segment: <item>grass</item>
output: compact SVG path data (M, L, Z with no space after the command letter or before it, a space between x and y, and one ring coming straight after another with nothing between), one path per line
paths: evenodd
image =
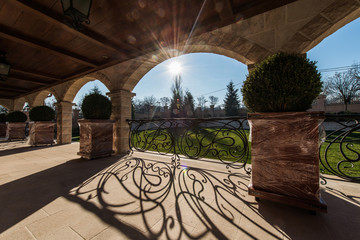
M80 136L73 136L72 138L72 142L79 142L80 140Z
M191 132L187 132L180 142L175 148L176 152L191 158L201 158L220 159L224 161L237 161L242 158L241 162L247 161L247 163L251 163L251 142L244 146L243 138L249 139L249 130L236 132L232 131L219 131L219 129L207 128ZM324 162L324 154L327 147L332 140L336 141L330 145L327 152L327 167L329 170L329 166L339 172L336 166L339 166L340 172L349 176L360 176L360 162L356 162L352 168L349 162L340 162L346 159L340 151L340 142L343 132L338 132L327 137L326 142L322 144L320 151L320 155ZM136 147L145 148L150 151L157 151L161 153L172 153L171 140L165 131L148 130L139 132L134 136L137 142L142 142ZM344 155L350 159L355 160L360 157L358 153L360 153L360 132L353 132L347 136L342 145ZM334 175L334 173L325 168L320 163L320 169L326 174L330 174ZM201 148L196 147L201 141ZM326 132L329 136L331 132Z

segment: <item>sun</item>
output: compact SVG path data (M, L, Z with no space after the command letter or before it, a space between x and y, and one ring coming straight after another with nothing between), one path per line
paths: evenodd
M171 74L175 75L179 75L182 71L182 64L181 66L180 62L176 61L172 61L168 66L168 69Z

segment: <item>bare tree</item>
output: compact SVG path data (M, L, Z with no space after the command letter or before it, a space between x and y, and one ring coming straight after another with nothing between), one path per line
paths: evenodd
M215 106L218 102L218 97L213 96L209 96L210 104L211 105Z
M203 110L205 109L205 106L207 102L206 98L203 96L199 97L197 97L198 103L198 107L202 108L200 109Z
M143 106L145 110L145 112L149 112L151 108L151 107L155 106L157 101L155 97L153 95L151 96L145 97L143 101Z
M161 106L163 107L168 106L169 102L170 104L170 99L167 97L162 97L161 99L160 97Z
M351 69L345 72L335 73L335 75L329 78L329 80L325 83L324 92L329 98L333 100L340 99L345 105L345 111L347 111L349 105L353 100L359 96L360 88L360 73L359 75L360 65L358 64L354 64Z

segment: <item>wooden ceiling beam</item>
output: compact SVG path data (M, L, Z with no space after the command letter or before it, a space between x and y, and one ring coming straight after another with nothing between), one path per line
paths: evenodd
M127 53L126 49L121 48L124 46L119 46L109 41L109 40L95 32L90 30L84 26L82 31L78 31L64 23L62 15L60 15L50 9L45 8L38 4L33 1L23 0L18 0L16 1L10 1L12 2L25 11L30 12L36 15L41 19L46 22L48 22L54 25L83 39L87 40L100 47L105 48L111 51L114 51L120 53Z
M34 83L35 84L44 86L49 84L51 83L39 82L39 81L35 79L27 78L16 76L9 75L8 78L8 80L6 81L12 80L16 80L21 81Z
M12 67L10 72L13 73L19 73L27 76L29 75L38 78L40 78L52 81L58 81L63 79L61 77L49 74L35 71L31 70L28 70L16 67Z
M8 40L16 42L20 44L26 45L26 46L50 52L55 55L68 58L76 62L89 66L93 67L97 67L99 66L95 62L78 55L74 53L68 51L48 44L40 40L32 38L28 36L23 35L8 28L4 26L0 25L0 37L8 39Z
M25 93L31 91L30 89L28 90L16 87L10 87L0 86L0 90L3 91L18 93Z

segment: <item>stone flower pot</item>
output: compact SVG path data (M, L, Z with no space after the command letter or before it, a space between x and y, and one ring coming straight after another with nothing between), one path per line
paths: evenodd
M251 126L251 150L252 154L251 161L252 166L251 183L249 187L249 194L254 196L258 199L262 198L300 207L314 211L326 212L326 205L321 198L320 193L319 180L319 128L324 118L324 112L283 112L281 113L256 113L248 114L248 118Z
M0 138L5 138L6 136L7 127L6 123L0 123Z
M46 144L51 144L51 146L54 142L54 131L55 123L51 121L37 121L33 122L29 122L29 145L34 146Z
M90 159L103 157L110 156L113 152L113 130L114 120L89 120L83 119L78 121L80 129L80 150L77 154L84 158Z
M9 140L21 139L22 140L26 138L25 134L25 130L26 124L25 122L8 122L7 125L7 134L8 140Z

